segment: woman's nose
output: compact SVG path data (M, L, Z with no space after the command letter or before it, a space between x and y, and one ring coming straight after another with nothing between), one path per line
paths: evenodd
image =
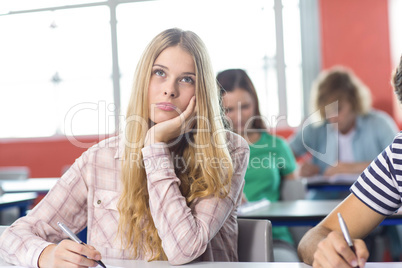
M164 93L164 95L170 95L170 97L175 97L175 93L168 90L167 89Z
M175 83L172 81L173 82L169 82L165 84L164 93L164 95L174 98L174 97L178 97L178 91Z

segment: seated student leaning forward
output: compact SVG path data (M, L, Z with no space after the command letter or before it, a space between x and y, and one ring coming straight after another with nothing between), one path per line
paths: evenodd
M387 217L393 214L402 206L402 169L400 164L402 161L402 133L398 133L391 144L380 153L377 157L363 172L351 188L352 193L323 220L316 226L307 232L300 242L298 249L299 255L303 261L316 267L364 267L369 255L369 252L363 239ZM393 86L400 102L402 102L402 56L400 63L393 77ZM347 244L342 233L338 220L337 213L341 213L348 227L354 246L354 252Z
M371 108L371 95L369 90L357 76L349 69L338 65L327 70L322 71L313 84L312 91L312 113L319 112L321 121L317 122L310 117L290 139L290 146L296 157L312 154L311 161L307 161L301 164L299 172L301 177L307 177L322 174L328 176L344 173L360 174L381 151L391 143L398 129L392 118L383 112Z
M249 154L248 143L237 134L224 130L218 92L210 62L204 45L195 33L170 28L156 36L147 47L137 67L133 88L127 114L126 132L101 142L83 153L46 196L28 215L19 219L3 233L0 239L0 257L13 264L34 267L65 267L72 264L85 267L96 266L95 260L110 258L156 260L167 260L172 264L184 264L194 260L209 261L237 261L237 208L240 204ZM62 222L76 233L88 226L88 247L69 240L59 228L56 222ZM196 156L214 159L214 163L196 161ZM216 165L216 158L222 164ZM180 158L186 161L173 161Z

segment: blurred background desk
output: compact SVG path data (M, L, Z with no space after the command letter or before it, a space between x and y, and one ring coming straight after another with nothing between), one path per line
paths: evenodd
M304 184L306 185L308 190L316 190L336 192L337 191L348 191L352 184L356 181L360 174L338 174L330 177L321 175L310 177L306 177L301 179Z
M270 203L260 208L242 213L238 215L239 218L260 219L266 219L270 220L273 226L314 226L327 216L342 200L296 200L292 201L281 201ZM402 215L395 215L388 217L383 221L382 225L393 225L402 224Z
M32 179L20 180L1 180L0 182L0 186L2 190L6 193L16 193L35 192L39 194L45 194L55 185L59 178L30 178Z
M0 196L0 210L8 209L9 208L15 207L19 208L20 216L24 216L31 205L36 198L37 197L37 193L29 192L27 193L7 193Z
M34 178L30 179L24 179L18 180L12 179L0 180L0 191L5 193L0 197L4 197L13 196L17 197L32 196L34 193L35 197L28 203L26 203L22 206L18 206L14 204L3 208L0 214L0 224L5 225L9 225L21 216L25 215L27 210L31 209L34 206L46 195L51 188L55 185L59 178ZM16 207L19 207L19 210L17 211Z

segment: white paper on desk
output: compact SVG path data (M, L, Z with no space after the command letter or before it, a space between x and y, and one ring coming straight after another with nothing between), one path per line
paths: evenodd
M25 268L27 267L19 266L1 266L1 268ZM106 264L104 264L108 267L106 268L122 268L124 267L117 266L113 266ZM103 268L102 266L98 265L97 264L96 268Z
M265 199L263 199L259 201L248 202L238 207L238 215L241 215L246 213L252 211L268 206L270 203L270 201Z

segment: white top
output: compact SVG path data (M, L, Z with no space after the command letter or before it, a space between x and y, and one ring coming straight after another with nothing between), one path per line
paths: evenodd
M346 134L343 134L339 132L339 153L338 158L339 162L344 162L348 163L355 162L352 143L354 135L355 135L356 131L354 128Z

